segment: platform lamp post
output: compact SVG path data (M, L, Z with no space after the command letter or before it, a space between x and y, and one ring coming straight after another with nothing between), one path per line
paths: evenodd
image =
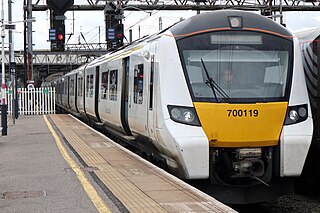
M15 26L16 25L12 24L12 0L8 0L8 25L5 25L5 30L6 28L9 32L9 70L11 75L12 89L11 89L13 97L12 102L12 121L14 125L15 123L15 119L18 118L18 114L17 109L18 109L17 92L17 79L16 68L16 64L14 61L14 49L13 34L12 30L15 30Z
M5 31L4 26L4 4L3 0L1 0L2 9L1 10L1 29L2 47L2 77L1 96L2 94L1 103L1 115L2 131L2 135L7 135L7 112L6 97L6 93L5 74L5 65L4 46Z

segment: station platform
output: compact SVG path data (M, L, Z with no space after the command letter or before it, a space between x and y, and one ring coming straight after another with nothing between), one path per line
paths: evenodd
M43 116L20 116L14 124L8 123L8 135L0 137L0 212L110 212L229 212L235 212L234 210L180 180L132 153L108 138L69 115L63 114L56 114Z

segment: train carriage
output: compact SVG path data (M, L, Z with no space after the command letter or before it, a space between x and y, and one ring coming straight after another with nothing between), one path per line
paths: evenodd
M229 203L250 203L267 201L291 190L292 178L300 175L310 146L313 126L298 40L285 28L269 19L253 13L233 10L223 10L198 15L174 25L165 30L107 54L77 69L78 83L68 84L78 87L74 91L83 91L84 98L78 95L77 107L83 115L119 132L126 137L135 138L136 143L154 146L149 156L161 155L172 173L184 179L199 180L207 184L203 189L222 201Z

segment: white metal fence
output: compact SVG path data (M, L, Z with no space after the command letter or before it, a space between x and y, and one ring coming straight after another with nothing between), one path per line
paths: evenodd
M40 88L35 88L31 89L25 88L18 88L17 92L18 106L18 111L20 115L33 115L50 114L54 114L55 112L55 88L47 87L42 87ZM8 90L8 88L6 92L7 96L8 114L12 114L13 110L12 104L13 94L12 90Z

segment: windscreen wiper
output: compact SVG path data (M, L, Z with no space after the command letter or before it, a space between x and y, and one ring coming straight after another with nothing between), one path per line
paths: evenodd
M227 102L231 99L230 98L226 93L210 76L206 67L202 58L201 57L201 62L204 68L207 78L206 82L205 83L211 87L209 88L211 88L215 98L217 102L219 102L217 97L217 93L220 97L222 97L223 100Z

